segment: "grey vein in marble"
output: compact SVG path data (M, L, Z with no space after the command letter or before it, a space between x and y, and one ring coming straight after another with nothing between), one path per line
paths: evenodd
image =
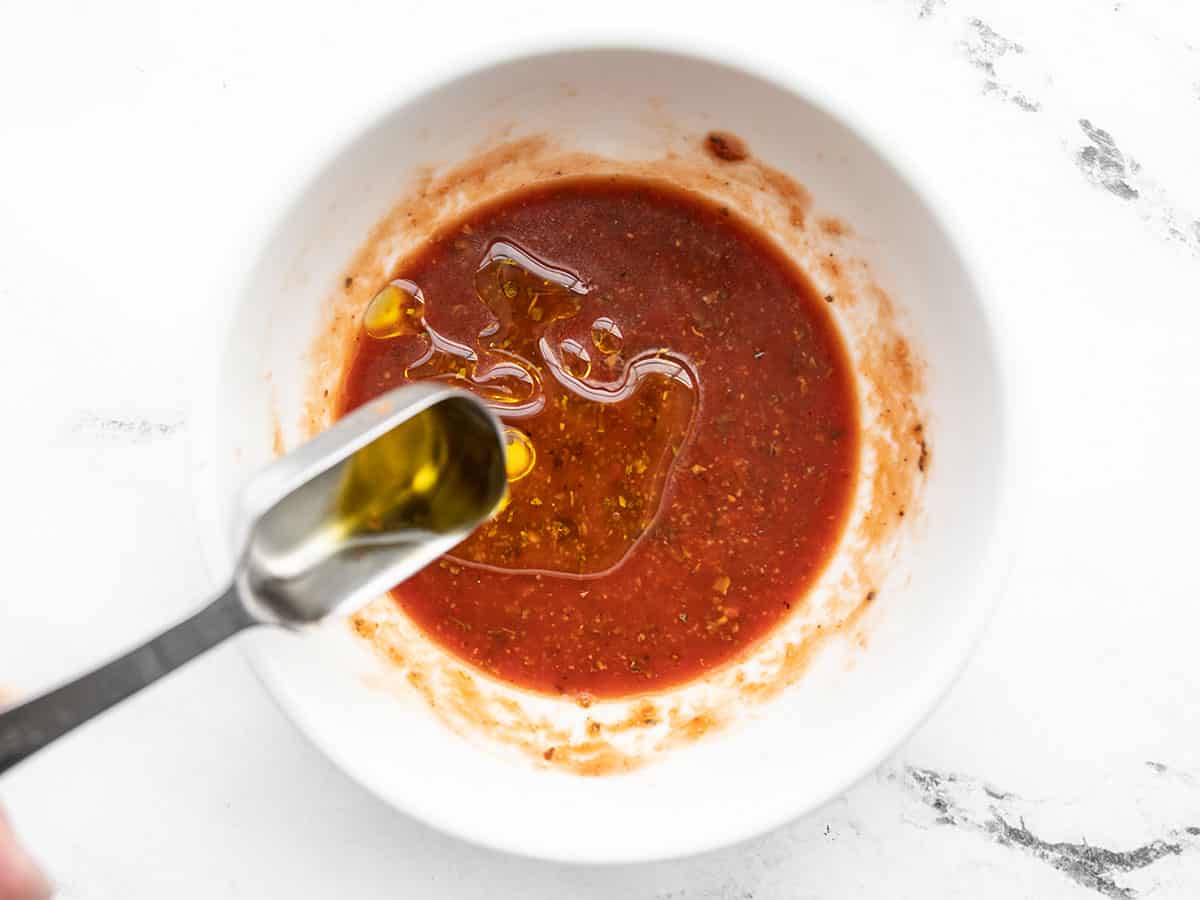
M918 12L918 18L927 18L934 14L937 9L945 6L946 0L920 0Z
M69 422L66 428L67 434L75 438L90 438L123 443L142 444L174 436L183 426L183 415L175 415L154 419L138 416L125 417L100 415L93 412L83 412Z
M1131 173L1138 170L1137 162L1126 158L1107 131L1097 128L1087 119L1081 119L1078 123L1091 143L1079 150L1076 158L1082 172L1092 181L1121 199L1130 200L1140 197L1139 191L1129 183Z
M1191 786L1197 786L1198 782L1196 778L1190 774L1157 761L1147 760L1144 764L1157 775Z
M1091 119L1070 114L1068 121L1059 121L1059 115L1054 115L1055 125L1066 137L1067 146L1072 150L1076 166L1089 181L1135 209L1143 220L1161 235L1188 248L1192 253L1200 254L1200 217L1185 214L1166 193L1119 144L1110 132L1095 125ZM1039 112L1045 108L1054 109L1055 94L1052 73L1038 67L1022 44L999 33L979 17L965 19L966 37L955 42L969 64L983 74L982 93L1004 100L1027 112ZM944 5L936 0L920 0L918 18L930 18ZM1026 83L1037 83L1046 96L1035 99L1017 87L1015 75ZM1075 127L1081 129L1087 142L1081 144L1073 135ZM1015 65L1015 60L1029 60ZM1195 88L1200 95L1200 82Z
M1200 253L1200 219L1194 219L1177 211L1169 201L1164 191L1149 178L1137 161L1122 150L1109 132L1096 126L1086 117L1077 122L1088 142L1079 148L1075 158L1079 169L1089 181L1122 200L1132 203L1146 221L1156 224L1172 239L1186 245L1194 252Z
M1166 835L1129 850L1114 850L1082 842L1050 841L1034 833L1014 809L1016 796L975 779L908 765L896 778L934 813L934 823L984 834L1001 846L1017 849L1051 866L1078 884L1113 900L1132 900L1138 896L1134 889L1119 882L1117 876L1145 868L1164 858L1200 849L1200 826L1188 825L1170 830ZM1146 763L1156 771L1168 769L1160 763Z
M982 93L996 96L1011 103L1026 112L1036 112L1040 110L1040 104L1012 86L1003 82L997 72L996 63L1004 57L1024 54L1025 48L1020 44L1001 35L977 17L967 20L969 35L960 45L969 63L986 75Z

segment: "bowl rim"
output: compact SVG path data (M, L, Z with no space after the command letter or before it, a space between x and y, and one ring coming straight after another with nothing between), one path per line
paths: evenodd
M807 71L751 55L747 50L712 41L680 41L660 35L638 36L619 30L602 38L543 37L490 48L486 56L461 50L448 55L364 113L343 124L336 136L314 141L309 155L293 169L301 175L281 181L271 216L264 219L263 241L286 223L295 206L324 173L325 167L408 104L449 84L519 62L570 54L622 52L700 62L750 77L795 96L856 135L904 183L945 237L976 297L985 335L996 364L1000 446L996 509L969 610L956 621L953 652L945 654L940 669L908 691L904 721L816 794L784 814L760 816L752 827L713 827L682 841L676 836L640 853L614 853L580 847L575 853L545 852L432 805L419 806L394 797L322 735L322 731L274 679L261 648L238 643L267 692L307 741L344 773L390 807L440 831L484 847L524 857L582 864L622 864L682 858L743 842L817 810L869 775L929 718L961 674L994 613L1014 558L1017 521L1029 483L1028 442L1016 442L1014 434L1027 434L1025 402L1017 397L1012 343L1003 324L1003 308L988 291L969 229L958 219L929 172L871 125L865 113ZM209 484L217 413L215 385L219 384L241 294L264 244L251 244L232 283L234 290L215 310L213 338L218 352L204 356L212 364L196 377L188 434L188 471L196 530L205 563L216 579L226 577L226 551L220 548L227 525L219 520Z

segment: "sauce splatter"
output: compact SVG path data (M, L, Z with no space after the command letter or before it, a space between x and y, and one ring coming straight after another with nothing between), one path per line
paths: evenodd
M744 141L733 133L718 131L713 131L706 136L706 146L711 155L719 160L727 162L739 162L745 160L750 154Z

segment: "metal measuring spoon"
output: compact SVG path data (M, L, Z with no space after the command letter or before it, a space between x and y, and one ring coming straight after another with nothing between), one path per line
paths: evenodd
M463 540L498 509L506 490L505 445L500 423L478 398L461 391L432 382L400 387L364 405L327 430L263 470L246 488L242 498L248 523L236 569L227 590L200 611L132 651L56 689L0 713L0 772L241 630L261 624L296 627L352 611L406 579Z

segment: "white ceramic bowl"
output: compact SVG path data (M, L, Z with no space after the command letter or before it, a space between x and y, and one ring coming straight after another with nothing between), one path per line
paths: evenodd
M949 230L929 201L865 134L811 99L817 89L783 85L722 63L648 49L588 48L526 56L462 74L402 103L350 142L285 210L229 316L228 345L194 420L196 493L208 551L220 575L231 567L235 496L249 474L272 457L277 421L288 430L301 413L310 375L312 338L352 256L422 164L463 159L490 140L549 130L568 145L620 159L650 159L712 128L733 130L763 159L805 184L821 209L854 226L854 247L890 296L924 371L923 412L933 456L912 525L897 540L878 598L852 646L833 648L779 696L703 739L668 751L628 774L584 778L493 749L451 730L426 708L379 686L377 658L341 624L302 634L262 633L247 639L253 662L284 709L333 761L384 800L430 824L481 844L538 857L588 862L645 860L693 853L743 839L819 806L876 766L927 715L963 664L986 619L1004 567L1012 437L999 353L986 302Z

